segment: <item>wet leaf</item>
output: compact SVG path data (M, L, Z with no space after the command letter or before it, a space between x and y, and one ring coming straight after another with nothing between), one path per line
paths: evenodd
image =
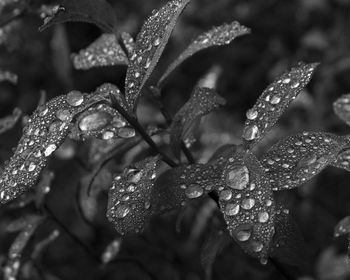
M121 176L116 176L114 179L113 184L109 192L108 199L107 216L109 220L120 234L137 233L143 230L145 224L150 214L151 201L150 198L155 179L156 179L156 172L158 157L151 158L148 158L135 164L135 167L126 168Z
M269 180L273 190L291 189L299 186L309 180L321 171L327 166L337 161L337 155L347 144L347 138L339 136L330 133L312 132L314 133L304 132L283 139L269 149L267 153L263 157L261 161L270 179Z
M278 207L276 212L275 219L275 234L273 238L273 244L272 242L270 257L280 262L293 266L300 266L304 264L306 259L305 252L306 244L301 232L298 226L294 220L290 215L288 210L282 207Z
M62 3L56 11L54 11L53 15L48 17L44 19L44 24L38 29L42 31L51 26L57 24L68 22L84 22L94 24L105 32L109 33L113 33L115 28L116 22L116 18L115 13L113 8L107 1L103 0L63 0Z
M130 34L126 32L122 32L121 34L121 38L124 46L127 51L127 55L129 59L130 59L134 52L135 48L135 43L133 38Z
M18 108L15 108L12 113L13 114L0 119L0 134L2 134L9 130L13 128L21 116L22 115L22 111Z
M101 257L102 261L104 264L108 263L114 259L116 257L120 250L122 240L119 238L117 238L110 243L108 245L105 249Z
M339 152L337 156L336 161L331 164L333 166L344 169L348 171L350 171L350 147L347 146Z
M333 103L333 107L334 111L339 118L345 122L350 126L350 94L347 94L343 95L339 98Z
M348 216L339 221L334 230L334 236L337 237L344 235L348 235L348 258L350 259L350 222L350 216Z
M301 91L309 82L314 71L318 64L316 62L312 64L301 64L297 67L293 68L288 72L281 76L271 84L268 87L262 94L254 106L246 112L247 119L245 123L245 127L242 135L247 148L251 148L264 137L264 136L275 124L285 110L289 105L298 95Z
M158 10L154 11L153 13L144 24L136 39L135 48L127 70L125 87L127 103L130 109L134 109L143 87L153 71L168 41L174 27L179 16L190 0L174 0L169 2L164 6Z
M221 46L230 44L234 39L240 36L250 33L250 29L240 24L236 21L228 24L224 24L220 26L214 27L210 30L200 35L194 40L192 42L166 70L156 86L161 88L164 84L169 75L181 64L187 59L196 53L202 50L215 46Z
M0 83L6 81L7 81L13 84L17 84L18 78L19 77L15 74L9 71L1 70L0 71Z
M178 158L180 154L181 141L187 142L187 139L193 138L193 128L199 123L201 118L207 114L218 108L220 105L224 105L226 103L224 99L216 93L215 89L203 88L196 88L192 94L190 98L182 108L178 112L175 116L171 125L170 128L171 145L174 153Z
M46 166L48 158L57 149L68 134L75 117L89 107L97 103L106 101L102 96L83 94L77 91L73 91L65 95L58 96L36 110L29 119L23 131L23 135L19 142L14 154L6 165L0 177L0 203L4 203L15 198L32 186L36 181L42 169Z
M73 54L72 58L75 69L82 70L87 70L94 67L110 66L119 65L128 65L128 58L119 44L115 35L113 34L103 34L85 49L81 50L78 54Z

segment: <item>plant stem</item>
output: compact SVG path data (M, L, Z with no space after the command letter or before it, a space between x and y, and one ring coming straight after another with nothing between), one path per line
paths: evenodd
M134 129L138 131L138 132L147 143L154 151L162 156L162 160L172 167L176 167L177 165L171 158L162 151L159 148L156 144L143 128L135 117L131 117L125 110L118 102L115 97L111 94L110 96L112 103L112 107L118 111L133 127Z
M76 243L88 254L96 261L100 263L100 260L98 256L96 256L94 252L82 241L65 226L65 224L58 219L55 214L46 203L44 206L44 208L49 215L50 217L63 231Z

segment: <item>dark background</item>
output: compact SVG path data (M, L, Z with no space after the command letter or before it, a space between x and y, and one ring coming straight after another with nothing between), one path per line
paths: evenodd
M208 117L202 124L199 143L195 147L196 156L204 161L222 144L239 141L246 112L273 79L300 61L321 63L312 80L302 95L298 97L257 151L258 155L277 140L286 135L305 130L319 130L346 134L350 129L333 114L332 104L338 97L350 91L350 1L344 0L241 0L193 0L182 15L160 62L151 78L150 83L157 81L165 67L197 35L213 26L236 20L252 29L252 34L239 38L228 46L210 49L197 54L188 60L172 74L164 89L163 100L168 110L174 114L188 98L195 83L215 64L223 69L218 84L218 92L229 101L223 110ZM28 15L20 19L8 42L0 46L0 68L13 71L19 78L17 86L6 82L0 84L0 116L7 116L17 105L28 115L36 108L42 90L46 91L48 98L67 93L71 89L89 92L104 82L111 82L123 89L126 67L110 67L81 71L73 70L69 55L85 47L101 34L100 30L92 25L80 23L71 23L51 28L41 33L37 32L42 21L37 15ZM46 279L148 279L143 266L157 279L202 279L204 273L199 260L198 252L187 253L184 246L185 234L177 234L172 230L176 212L169 216L156 218L143 235L126 242L121 251L122 257L140 260L142 266L133 262L114 262L105 266L98 264L62 232L60 237L48 247L40 263ZM350 279L350 268L345 257L347 245L346 238L333 239L333 228L339 220L350 213L349 173L333 168L327 168L313 180L298 189L278 194L277 200L283 201L297 222L306 240L305 254L307 259L302 270L318 279ZM86 225L79 216L76 209L75 192L79 179L86 173L76 161L54 158L49 167L55 171L55 179L47 202L62 221L96 252L102 252L104 248L117 234L105 218L106 196L102 194L98 199L98 210L92 221L94 228ZM212 279L278 279L282 277L273 265L262 266L256 261L246 256L236 244L230 244L220 253L213 266ZM135 36L144 21L154 8L158 8L164 1L119 0L111 2L117 14L119 29L127 31ZM6 206L0 206L0 257L5 255L15 235L1 230L9 221L24 214L28 209L11 209ZM21 135L21 124L0 137L1 161L7 160ZM146 123L158 122L158 117L147 94L143 100L139 115ZM57 225L48 221L39 229L32 243L42 238ZM79 151L87 144L80 144Z

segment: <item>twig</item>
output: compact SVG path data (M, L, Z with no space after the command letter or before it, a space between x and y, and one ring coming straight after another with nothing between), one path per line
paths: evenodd
M115 97L111 94L110 93L110 97L112 102L112 107L118 111L138 132L147 143L154 151L162 156L162 160L172 167L176 167L177 165L169 156L159 149L159 148L156 144L143 128L135 117L131 117L125 110L118 102Z

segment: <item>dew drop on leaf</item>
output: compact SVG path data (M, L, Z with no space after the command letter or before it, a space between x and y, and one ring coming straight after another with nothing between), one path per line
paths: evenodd
M133 38L130 34L126 32L122 32L121 34L121 38L124 46L127 52L128 58L130 59L134 53L135 45L134 39ZM136 78L138 78L137 76Z

